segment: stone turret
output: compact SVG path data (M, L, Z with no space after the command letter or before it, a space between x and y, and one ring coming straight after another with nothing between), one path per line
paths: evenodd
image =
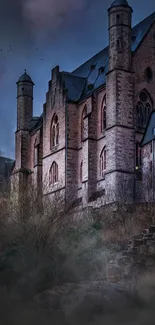
M27 130L29 121L32 117L33 113L33 88L34 84L31 78L26 72L26 69L25 72L19 79L17 83L17 131L20 130Z

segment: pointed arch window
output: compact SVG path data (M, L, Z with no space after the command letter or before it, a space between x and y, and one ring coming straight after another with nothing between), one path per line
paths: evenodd
M85 129L84 124L84 120L87 114L87 107L85 104L83 111L82 110L81 123L81 141L85 140L84 139L84 135Z
M136 123L137 127L146 127L146 125L148 121L148 119L153 108L153 106L151 98L149 94L146 90L144 90L140 92L138 100L136 107Z
M80 166L80 182L82 183L83 169L83 161L81 161Z
M106 96L104 96L101 107L101 132L104 132L106 128Z
M58 116L55 114L52 120L51 126L50 139L50 145L51 149L59 144L59 127Z
M142 151L140 147L140 143L138 142L136 142L136 169L137 167L141 169L142 165Z
M106 158L106 147L104 147L100 155L100 177L104 177L104 176L106 169L106 163L107 165Z
M54 184L58 183L58 164L54 161L51 166L49 173L49 181L50 185L54 185Z

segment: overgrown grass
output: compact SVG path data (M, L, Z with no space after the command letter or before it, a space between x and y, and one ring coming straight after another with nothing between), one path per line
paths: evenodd
M56 197L53 201L46 202L44 213L40 207L40 199L29 193L22 203L25 210L21 215L18 204L12 205L10 201L1 204L0 233L0 324L34 324L75 324L119 324L123 321L127 324L143 324L142 307L147 314L149 308L150 312L154 317L154 290L151 296L149 306L141 292L145 292L146 286L142 290L136 289L132 290L123 286L106 284L107 266L109 261L121 248L123 243L127 241L132 232L133 227L130 222L134 218L129 215L127 220L120 214L120 220L112 222L111 215L106 222L100 218L83 216L82 220L73 220L71 212L62 208L62 202L61 197ZM155 283L152 278L151 283ZM137 319L139 323L134 323Z

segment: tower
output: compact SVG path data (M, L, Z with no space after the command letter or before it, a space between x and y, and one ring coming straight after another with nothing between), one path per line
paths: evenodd
M16 170L20 170L22 168L28 168L28 141L29 137L28 124L33 114L33 88L34 84L32 81L31 77L27 74L25 69L25 72L19 79L17 83L17 121L16 142L16 152L15 156L16 162Z
M115 0L112 4L110 8L108 9L109 19L109 72L114 69L120 68L126 70L130 71L131 69L131 22L132 14L133 10L132 9L128 4L126 0Z
M33 90L34 82L33 84L31 77L26 73L26 69L25 72L19 79L17 83L17 131L22 130L26 130L28 127L28 121L32 118L33 112Z
M106 83L106 90L107 94L106 98L107 104L107 126L106 133L107 167L106 180L107 196L107 201L123 201L128 203L133 201L134 185L134 123L133 84L133 75L131 61L131 27L132 9L128 4L126 0L115 0L108 10L109 18L109 66Z

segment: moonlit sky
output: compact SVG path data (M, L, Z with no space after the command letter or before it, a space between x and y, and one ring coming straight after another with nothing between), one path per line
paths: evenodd
M51 70L55 65L59 65L61 70L69 71L70 72L108 45L108 18L107 11L113 0L0 0L0 99L0 149L6 157L14 158L14 133L16 129L16 82L26 69L35 84L34 91L34 116L38 116L42 113L42 109L48 87L48 82L51 76ZM133 26L153 12L155 9L154 0L129 0L128 3L133 7Z

